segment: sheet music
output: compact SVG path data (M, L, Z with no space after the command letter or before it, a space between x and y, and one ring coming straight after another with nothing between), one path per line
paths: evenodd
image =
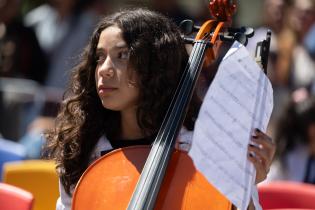
M249 54L245 47L236 41L222 60L217 73L204 99L195 127L192 145L189 154L192 158L196 167L208 180L213 185L231 201L235 205L242 210L246 209L252 196L255 204L257 204L257 193L254 185L255 179L255 170L253 164L247 160L248 143L255 127L266 131L273 105L273 93L271 83L261 69Z

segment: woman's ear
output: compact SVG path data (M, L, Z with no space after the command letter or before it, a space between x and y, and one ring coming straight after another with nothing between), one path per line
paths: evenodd
M137 71L131 68L128 68L128 69L130 72L128 76L129 76L128 83L128 87L133 88L139 87L138 86L138 78L139 80L138 76Z
M136 88L137 87L137 83L133 80L129 79L131 80L128 80L128 87L131 88Z

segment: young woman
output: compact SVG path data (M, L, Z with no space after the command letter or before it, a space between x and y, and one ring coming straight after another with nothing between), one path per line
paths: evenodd
M69 209L71 205L71 195L78 180L91 162L107 151L117 148L132 145L151 144L160 126L186 64L188 56L183 42L177 27L170 21L162 15L143 9L121 11L108 16L101 20L94 33L88 46L83 53L82 60L74 70L70 86L62 105L56 124L55 130L48 135L48 155L56 159L60 180L60 187L61 197L57 203L57 209ZM256 158L249 157L255 165L257 172L257 180L260 181L265 178L274 152L274 147L265 134L258 132L255 138L257 143L263 145L262 149L254 148L248 148L257 154ZM194 95L183 128L180 133L178 142L179 148L188 149L193 127L200 105L198 98Z
M295 90L292 94L291 99L288 103L284 113L282 115L277 125L275 139L278 148L274 163L273 162L268 180L287 180L315 184L315 98L307 88L302 88Z

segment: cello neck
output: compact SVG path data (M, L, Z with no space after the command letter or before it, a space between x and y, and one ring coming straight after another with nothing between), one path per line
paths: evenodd
M153 145L143 169L135 189L128 206L128 210L140 210L153 209L155 204L156 199L170 158L174 148L177 136L182 125L186 114L188 105L191 99L196 82L202 67L204 56L209 42L201 40L195 43L194 45L186 67L180 81L174 97L164 119Z

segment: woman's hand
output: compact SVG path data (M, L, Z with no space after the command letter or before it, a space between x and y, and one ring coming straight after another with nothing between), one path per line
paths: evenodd
M272 140L269 136L262 132L258 129L255 129L255 132L251 140L252 140L248 148L248 156L249 160L253 163L256 169L256 184L261 182L266 179L268 173L275 153L276 147Z

